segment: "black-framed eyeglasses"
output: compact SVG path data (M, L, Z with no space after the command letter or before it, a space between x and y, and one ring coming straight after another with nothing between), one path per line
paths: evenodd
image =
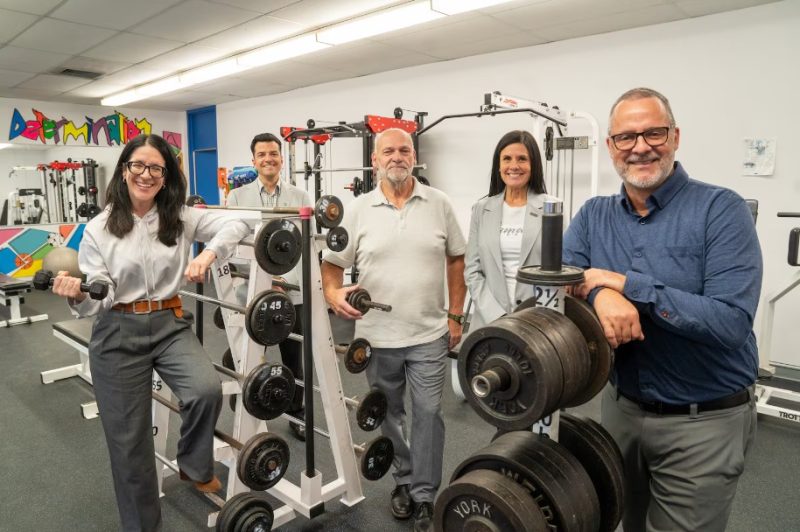
M631 150L636 144L640 135L650 147L655 147L660 146L666 143L668 138L671 126L657 127L651 128L639 133L631 132L622 133L610 136L613 144L619 150Z
M158 165L147 165L138 161L129 161L124 163L129 172L135 175L142 175L147 170L149 171L149 175L154 179L161 179L167 174L167 170L165 167Z

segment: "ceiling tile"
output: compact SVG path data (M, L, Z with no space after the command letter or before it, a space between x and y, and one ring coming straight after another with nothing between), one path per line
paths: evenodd
M224 56L229 55L224 49L214 48L204 46L196 44L190 44L166 53L141 63L140 66L159 70L179 71L210 62Z
M48 17L79 23L119 30L125 29L134 26L140 22L166 9L181 0L104 0L100 1L94 0L69 0L50 13Z
M150 69L136 65L122 70L113 74L104 77L99 80L107 83L121 85L127 87L144 83L163 77L164 77L172 72L169 70Z
M72 55L79 54L114 35L115 31L102 28L47 18L43 18L13 40L11 45L45 51L65 53Z
M127 67L132 64L125 62L110 61L92 58L80 56L76 56L71 58L59 66L59 69L66 68L96 72L103 74L111 74Z
M536 29L537 34L549 40L563 40L585 36L605 33L677 20L685 18L679 9L673 5L665 5L599 17L589 20L576 21L572 23L553 27Z
M348 19L395 4L402 3L397 0L338 0L334 2L327 0L304 0L284 8L271 12L270 15L297 23L307 27L314 27Z
M458 58L491 53L499 51L536 45L548 42L548 40L529 31L525 32L521 31L509 32L504 35L484 40L477 40L464 43L448 44L447 43L435 46L431 46L426 52L430 55L444 59L454 59Z
M141 36L122 32L99 45L81 54L87 57L99 59L132 63L138 63L182 46L181 42L153 37L146 38Z
M71 93L62 93L56 97L58 102L65 103L71 103L76 104L98 106L99 102L97 98L76 96Z
M171 38L187 43L193 42L238 25L258 16L255 12L242 10L234 7L201 0L188 0L132 28L132 32L143 35L158 36L167 35Z
M0 8L4 8L22 12L40 15L45 15L64 0L0 0Z
M64 92L86 84L90 81L88 80L71 76L63 76L48 74L42 74L28 80L18 85L18 87L23 88L41 89L45 88L49 90L55 90L59 92Z
M34 76L36 74L22 72L11 70L0 69L0 87L7 88L12 87Z
M510 32L508 25L489 16L482 15L470 18L441 27L426 28L413 33L396 36L390 33L385 36L374 37L375 40L394 46L398 46L419 52L424 53L432 48L450 46L460 44L468 44L475 41L486 40L502 36Z
M292 87L308 86L352 77L352 73L320 66L310 67L306 64L293 61L284 61L280 63L241 73L237 77L255 82L275 83Z
M288 90L288 87L279 83L263 82L257 82L236 77L227 77L192 87L196 92L221 95L232 95L241 98L247 98L260 96Z
M438 61L437 57L374 41L357 41L340 46L332 47L313 54L298 57L294 61L305 64L350 72L358 75L400 68L407 66Z
M576 21L591 20L632 9L640 9L644 7L665 3L665 0L558 0L560 1L541 2L517 8L494 13L490 16L519 29L532 30L547 27L564 25Z
M261 16L255 19L207 38L201 40L196 43L207 46L227 49L233 52L247 50L285 38L302 32L304 28L302 25L269 16Z
M0 96L4 97L26 99L34 100L53 101L54 97L60 94L60 91L56 90L25 88L11 88L7 89L0 89Z
M0 43L5 43L11 40L25 30L38 19L35 15L0 9Z
M127 88L127 86L118 84L110 83L103 80L97 80L69 91L68 92L69 95L73 95L77 97L100 98L119 92Z
M295 3L297 3L301 0L209 0L215 3L223 4L236 7L241 9L248 10L264 14L277 10Z
M679 0L672 2L685 13L692 17L745 8L777 1L778 0Z
M0 68L36 73L48 71L67 60L70 56L66 54L55 53L11 46L6 46L0 49Z

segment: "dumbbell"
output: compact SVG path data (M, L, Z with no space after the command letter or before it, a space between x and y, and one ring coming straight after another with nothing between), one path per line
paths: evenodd
M257 491L267 490L279 482L287 470L290 456L289 447L285 440L277 435L266 432L257 434L244 443L215 428L213 435L239 451L239 455L237 459L237 475L246 486ZM175 413L180 413L180 407L153 391L152 398L156 401ZM156 452L157 459L178 473L178 468L170 461Z
M389 470L394 458L394 450L392 442L388 437L381 436L361 445L353 445L356 455L360 457L360 471L362 475L366 480L375 481L383 477ZM283 417L296 424L305 427L305 422L288 414L283 414ZM314 432L326 438L330 439L329 433L315 426Z
M89 284L85 283L81 283L80 288L81 292L88 293L91 299L102 300L107 296L109 288L107 284L96 281ZM47 290L48 288L53 286L54 279L55 277L51 271L47 270L40 270L34 275L33 284L34 288L41 290Z
M390 312L392 309L391 305L388 305L372 301L367 289L359 288L349 293L347 299L348 304L363 314L365 314L371 309L376 309L386 312Z

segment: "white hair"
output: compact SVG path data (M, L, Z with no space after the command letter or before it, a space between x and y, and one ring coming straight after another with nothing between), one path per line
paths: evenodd
M389 128L377 134L374 139L373 153L377 154L378 145L385 134L393 132L397 132L404 136L412 147L412 150L414 145L412 136L406 131L402 129L398 128Z

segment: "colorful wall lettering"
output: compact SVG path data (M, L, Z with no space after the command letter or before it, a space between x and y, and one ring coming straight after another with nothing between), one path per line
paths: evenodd
M84 123L79 126L72 121L62 116L59 120L50 119L37 109L32 109L33 119L25 119L19 110L15 108L12 116L8 140L13 140L19 136L34 141L39 141L43 144L65 144L71 139L77 143L80 139L86 145L101 145L101 141L109 146L116 145L123 145L130 139L140 134L151 134L152 124L145 118L135 118L131 119L119 112L97 119L93 119L87 116Z
M163 137L170 146L181 168L183 169L182 138L180 133L163 130L162 135Z

